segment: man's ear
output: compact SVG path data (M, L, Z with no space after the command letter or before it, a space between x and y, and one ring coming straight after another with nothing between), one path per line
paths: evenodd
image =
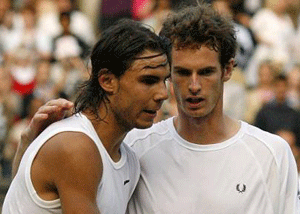
M107 93L108 94L113 94L117 92L118 88L118 78L112 73L108 70L109 69L104 68L99 71L99 75L98 78L99 84Z
M233 70L234 70L235 60L233 59L232 58L226 66L225 65L223 76L223 81L225 82L229 80L231 78Z

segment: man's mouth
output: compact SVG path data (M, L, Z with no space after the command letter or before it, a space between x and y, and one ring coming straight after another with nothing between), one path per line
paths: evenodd
M144 110L146 113L151 114L156 114L156 111L154 110Z
M205 99L201 98L188 98L187 101L188 102L192 104L196 104L199 103Z

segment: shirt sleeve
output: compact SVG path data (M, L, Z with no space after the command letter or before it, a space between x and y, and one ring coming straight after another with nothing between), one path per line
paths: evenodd
M288 214L299 214L300 212L299 189L299 183L296 163L295 159L290 148L288 144L286 143L285 145L286 149L283 157L281 157L280 164L279 168L281 177L281 183L279 203L280 203L279 208L279 212L277 213Z

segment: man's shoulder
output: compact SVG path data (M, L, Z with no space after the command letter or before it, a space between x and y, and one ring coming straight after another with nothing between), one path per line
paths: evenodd
M128 133L125 139L124 138L124 142L132 148L135 152L140 151L144 151L158 144L166 139L171 137L170 129L171 123L172 125L173 118L168 118L170 119L164 120L155 124L151 127L146 129L134 129Z
M64 131L81 130L85 130L83 129L89 126L89 124L88 120L84 115L80 114L75 114L71 116L58 121L53 123L47 127L44 131L45 133L46 129L48 132L49 130L56 131L60 131L60 132Z
M284 139L277 135L263 130L253 125L251 125L243 121L245 129L245 135L243 139L247 142L248 142L248 145L258 145L261 147L267 148L269 151L275 155L286 151L289 150L289 146L287 142Z
M46 148L48 151L54 154L59 155L66 158L67 157L71 157L71 156L75 158L79 155L82 155L87 157L88 158L92 156L90 155L96 156L100 155L97 146L93 140L88 136L84 133L80 132L66 131L58 133L45 142L44 146L40 149L42 150Z
M29 147L35 147L37 149L40 147L45 147L45 145L51 145L49 149L54 150L59 150L68 152L73 149L78 149L78 153L82 149L90 144L96 144L95 137L94 138L91 126L88 121L86 117L80 114L77 114L62 120L56 122L47 127L33 142Z
M152 135L163 135L167 132L169 131L169 124L171 119L172 121L172 118L169 118L169 119L161 121L152 125L150 128L144 129L138 129L136 128L129 132L126 137L124 141L129 145L132 145L133 142L131 141L138 141L146 138Z
M258 127L247 123L245 122L243 122L245 127L247 127L243 130L245 130L246 134L249 134L248 135L261 140L262 141L278 141L285 142L282 138L275 134L271 133L267 131L265 131Z

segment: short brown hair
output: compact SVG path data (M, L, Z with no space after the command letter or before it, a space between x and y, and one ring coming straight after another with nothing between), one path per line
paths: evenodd
M203 45L205 45L220 53L220 63L223 68L231 59L235 57L237 46L236 36L232 20L219 14L218 12L214 10L210 4L204 3L199 3L198 6L189 6L168 16L163 25L160 35L170 39L174 47L179 49L186 48L199 48Z

